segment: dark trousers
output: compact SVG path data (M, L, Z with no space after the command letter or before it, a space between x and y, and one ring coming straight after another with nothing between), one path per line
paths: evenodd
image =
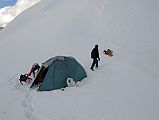
M34 78L35 78L35 72L37 69L37 73L38 71L40 67L41 66L34 66L36 67L32 68L32 70Z
M92 70L95 65L96 65L97 68L98 66L98 61L96 57L94 60L93 58L93 62L91 66L91 68Z

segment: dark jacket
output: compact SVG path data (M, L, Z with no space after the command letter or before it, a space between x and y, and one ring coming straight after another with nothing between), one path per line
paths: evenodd
M38 63L34 63L32 66L32 73L34 71L39 70L40 67Z
M91 58L95 59L98 58L99 58L99 54L98 47L94 47L91 53Z

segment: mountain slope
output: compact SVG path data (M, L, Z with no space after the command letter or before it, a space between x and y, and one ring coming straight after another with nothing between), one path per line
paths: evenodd
M159 104L158 72L158 65L157 61L159 57L155 52L158 52L157 41L159 37L157 33L158 29L158 23L157 4L158 2L154 0L151 1L147 0L143 3L142 1L118 0L120 1L94 0L44 0L26 11L20 15L4 29L0 33L0 54L1 58L0 67L1 65L0 74L0 92L1 96L0 109L0 118L6 120L15 120L19 119L28 120L86 120L90 119L95 120L151 120L149 119L158 120ZM85 67L88 77L82 81L84 82L76 83L81 87L66 88L64 92L59 90L47 92L37 92L36 89L30 89L28 84L23 85L19 84L18 78L20 74L28 71L33 62L39 62L40 64L50 58L57 55L73 56ZM99 47L101 60L99 64L99 69L97 69L93 72L89 70L91 64L90 53L95 44L99 44ZM114 56L111 58L104 55L103 50L109 48L114 51Z

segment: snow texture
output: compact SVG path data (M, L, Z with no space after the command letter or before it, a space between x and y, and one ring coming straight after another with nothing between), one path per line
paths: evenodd
M159 2L156 0L116 0L43 0L16 17L6 28L0 31L0 67L0 119L3 120L75 120L159 120L159 65L159 46L159 33L159 19L158 8ZM28 72L32 64L33 63L37 62L41 64L51 57L63 55L76 57L78 62L82 64L86 71L88 76L81 82L76 83L78 86L64 88L65 91L57 90L46 92L37 92L35 88L30 90L30 84L25 83L23 86L18 81L20 74ZM90 53L95 44L99 44L100 57L99 68L92 71L89 69L91 65L92 61L90 57ZM113 57L106 56L102 51L108 48L112 50L114 55Z

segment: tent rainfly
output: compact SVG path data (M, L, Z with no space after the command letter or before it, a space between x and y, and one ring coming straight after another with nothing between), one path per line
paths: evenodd
M81 64L77 62L75 58L71 57L61 56L58 56L51 58L42 64L42 65L35 79L30 88L31 88L35 85L37 85L39 86L38 91L47 91L54 90L62 88L67 87L67 78L72 78L75 82L80 81L86 77L87 77L85 69L81 66Z

